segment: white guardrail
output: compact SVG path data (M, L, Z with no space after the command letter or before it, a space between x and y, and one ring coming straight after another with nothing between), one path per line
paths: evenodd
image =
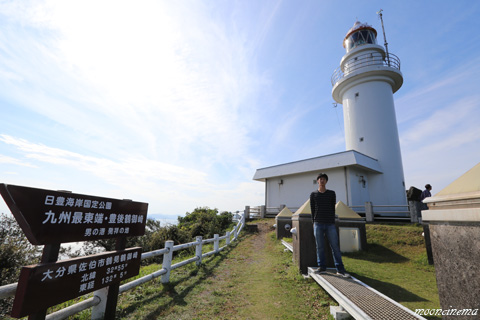
M243 214L235 226L231 231L227 231L226 235L222 236L215 234L214 238L203 240L201 236L196 237L196 241L184 244L180 244L175 246L173 241L169 240L165 242L165 248L148 252L142 254L141 260L158 256L163 255L162 269L127 283L120 286L119 290L119 294L131 289L137 286L161 276L161 283L168 283L170 280L170 272L173 270L194 262L199 266L204 258L218 253L230 245L232 241L235 241L245 224L245 214ZM107 298L108 286L94 292L92 297L73 305L47 315L45 319L50 320L58 320L66 318L89 308L92 308L92 315L91 319L103 319ZM191 258L172 265L173 256L173 252L189 248L196 247L195 252L195 256ZM0 299L8 298L15 295L18 283L5 285L0 287ZM211 243L212 241L214 246L213 251L202 253L202 248L203 244ZM221 240L225 240L225 246L221 247L219 245ZM233 240L231 238L233 234Z

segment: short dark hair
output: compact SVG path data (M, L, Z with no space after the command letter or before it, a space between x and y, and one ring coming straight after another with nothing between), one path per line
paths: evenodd
M318 175L316 180L318 181L321 177L322 179L322 177L326 179L326 181L328 181L328 177L327 174L323 173L322 173L318 174Z
M430 184L426 184L425 187L427 189L431 189L432 188Z

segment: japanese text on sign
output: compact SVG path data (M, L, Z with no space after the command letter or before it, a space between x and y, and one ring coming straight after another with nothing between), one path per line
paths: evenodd
M142 248L131 248L124 250L104 253L91 256L25 267L22 268L20 278L11 316L20 317L88 293L124 280L139 273Z

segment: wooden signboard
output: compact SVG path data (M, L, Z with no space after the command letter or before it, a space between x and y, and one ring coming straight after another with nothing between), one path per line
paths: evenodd
M94 240L144 235L147 215L148 204L129 200L122 200L58 191L47 190L14 185L0 184L0 193L28 239L33 245L42 245Z
M142 249L139 247L123 250L108 252L90 256L60 261L52 263L41 264L23 267L21 271L11 316L18 318L46 309L51 306L61 303L110 285L118 283L139 273Z

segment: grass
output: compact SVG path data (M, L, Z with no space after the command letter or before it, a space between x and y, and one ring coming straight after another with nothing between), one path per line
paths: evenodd
M117 319L286 319L329 319L328 306L335 302L311 280L305 280L298 272L297 267L293 264L291 253L285 251L280 242L276 240L273 232L260 234L250 233L243 233L239 242L235 242L233 246L214 257L207 259L200 268L191 265L175 270L172 274L172 280L169 285L153 284L146 284L122 295L117 308ZM268 228L269 221L258 222Z
M440 307L434 266L428 264L424 240L422 236L423 229L420 225L368 224L367 231L368 252L346 253L343 258L347 271L363 282L412 310L419 309L436 309ZM427 319L441 319L441 317L432 316Z
M292 260L292 254L284 248L280 241L276 239L271 220L255 220L260 232L242 232L238 240L217 255L204 259L202 266L197 267L194 263L172 271L170 284L162 284L158 278L119 295L116 319L333 319L329 314L329 305L336 305L335 301L311 279L304 279L299 273L298 268ZM440 308L433 266L428 265L422 234L422 227L418 225L367 224L368 251L344 254L344 263L348 272L362 281L412 310L419 308L426 309L435 309ZM162 265L152 264L141 268L139 277L159 270ZM90 311L87 310L69 319L90 319ZM431 316L427 319L440 319L440 317ZM184 256L174 263L188 258ZM213 249L205 248L208 252Z

